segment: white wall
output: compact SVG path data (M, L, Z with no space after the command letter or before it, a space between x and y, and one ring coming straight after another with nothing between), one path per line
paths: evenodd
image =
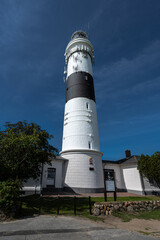
M101 153L97 153L92 151L88 152L84 150L82 151L84 152L70 152L62 153L62 156L67 159L69 159L68 164L66 176L65 180L65 184L71 188L84 188L82 189L89 188L102 188L104 187L103 174L102 166ZM90 157L92 157L93 163L93 165L90 165ZM94 168L94 171L89 170L90 166Z
M55 184L55 188L63 188L64 186L65 170L67 162L67 160L64 160L59 157L55 157L57 158L52 160L51 165L47 164L44 165L43 169L43 173L42 188L46 188L47 184L47 169L50 168L56 168L56 175ZM36 180L30 179L25 183L24 184L23 190L25 191L36 192L34 191L39 192L40 190L40 177Z
M22 190L32 192L38 193L37 192L39 193L40 189L40 178L36 179L38 180L33 180L31 177L28 181L23 183L23 187Z
M142 186L141 179L139 172L137 169L137 167L123 167L122 172L123 170L124 183L125 181L126 189L129 191L130 190L134 191L139 192L141 193L143 190Z
M92 70L92 64L91 59L89 55L89 54L81 52L76 52L72 54L69 58L68 64L67 67L67 77L71 75L72 73L82 71L82 72L86 72L90 74L91 75L93 75Z
M65 105L64 127L63 128L63 138L62 151L76 149L89 149L89 145L88 142L91 142L91 150L101 151L100 150L99 140L98 125L97 118L96 105L94 101L86 98L75 98L68 101ZM88 103L88 108L87 110L86 103Z
M114 169L115 173L116 181L116 185L118 189L126 190L129 192L133 192L141 194L143 193L143 189L142 184L141 177L138 170L137 169L137 160L134 156L126 161L120 164L114 164L106 163L104 166L105 169Z
M46 164L45 166L44 164L43 177L43 182L42 186L44 189L47 185L47 169L50 168L56 168L56 175L55 184L55 188L63 188L63 182L64 178L63 173L64 169L63 171L64 165L64 161L60 160L56 160L56 159L52 161L51 164L51 165Z

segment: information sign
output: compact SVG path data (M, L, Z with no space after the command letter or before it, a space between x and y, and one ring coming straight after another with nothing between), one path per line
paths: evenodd
M107 201L107 193L109 192L113 192L114 194L114 201L116 201L117 196L116 192L116 188L115 177L114 169L104 169L104 193L105 201Z
M108 180L104 181L106 182L106 191L107 191L110 192L108 191L114 192L115 190L115 185L114 181Z

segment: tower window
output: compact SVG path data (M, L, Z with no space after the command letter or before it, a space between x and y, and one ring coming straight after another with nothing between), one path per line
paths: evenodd
M85 58L88 58L87 54L85 52L82 56Z
M91 142L88 142L88 146L90 150L91 148Z
M85 80L88 80L88 76L86 74L85 76Z
M86 104L86 107L88 110L89 106L88 101Z
M92 167L89 168L90 171L94 171L94 168Z

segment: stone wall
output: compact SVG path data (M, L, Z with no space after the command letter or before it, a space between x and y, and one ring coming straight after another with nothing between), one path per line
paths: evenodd
M105 202L95 203L94 206L93 214L96 216L101 215L111 215L113 211L114 211L125 212L123 211L131 212L138 211L136 212L148 210L149 211L159 208L160 208L160 200L156 200L154 201L133 201L115 202Z

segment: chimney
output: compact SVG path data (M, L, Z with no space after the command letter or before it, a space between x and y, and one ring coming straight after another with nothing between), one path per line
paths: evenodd
M131 151L130 150L126 150L125 152L126 158L132 157L131 156Z

